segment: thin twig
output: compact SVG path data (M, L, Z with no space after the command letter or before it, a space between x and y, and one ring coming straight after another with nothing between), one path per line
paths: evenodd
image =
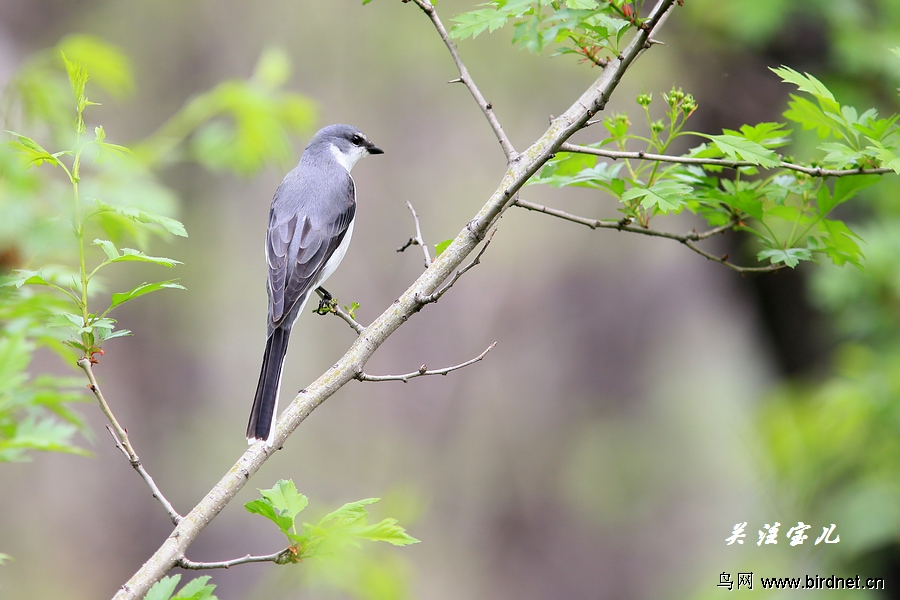
M358 334L362 334L366 328L358 322L346 311L341 307L339 305L333 298L329 305L330 311L342 319ZM321 298L325 298L325 291L320 287L315 290Z
M451 372L466 367L482 360L491 349L498 343L494 342L476 357L465 362L457 365L440 369L428 370L426 365L423 364L417 371L401 375L391 375L381 376L369 375L361 370L355 377L361 381L375 382L394 381L401 381L406 384L409 379L425 376L434 375L446 375Z
M426 243L425 243L421 232L419 219L417 214L411 203L407 200L406 204L412 215L414 220L416 232L415 237L411 237L407 243L397 249L397 252L402 252L407 248L413 245L417 245L423 248L425 259L425 268L428 268L433 262Z
M288 554L293 555L293 550L289 548L270 555L258 556L247 555L241 558L226 561L214 562L195 562L183 557L176 562L177 566L188 570L227 569L233 566L244 564L262 562L274 562L280 564L291 561L284 561Z
M101 391L93 372L90 358L84 356L75 363L85 372L89 382L89 388L94 394L100 406L101 410L111 425L106 427L112 436L116 446L126 457L132 466L149 487L153 496L160 502L174 524L178 525L182 517L165 497L153 479L143 466L127 435L127 431L121 426L112 412Z
M635 226L628 219L610 220L592 219L575 215L556 209L533 203L517 198L513 204L531 211L538 212L595 229L612 229L649 236L669 239L679 242L691 250L710 260L721 264L740 273L759 273L776 271L786 267L782 264L774 264L761 267L746 267L729 262L727 256L717 256L703 250L696 246L695 242L703 240L732 229L737 223L733 221L727 224L699 233L695 231L682 235Z
M760 167L759 163L724 159L690 157L654 154L641 151L615 151L567 143L563 143L560 147L560 151L594 155L614 159L632 159L685 164L719 166L728 168L749 167ZM862 167L842 170L834 169L824 169L820 167L808 167L782 161L775 167L799 172L816 177L838 177L854 175L874 174L878 175L892 173L893 169L884 167L867 169Z
M431 294L423 296L417 296L417 300L421 305L436 302L468 271L480 263L480 260L490 244L493 237L497 230L495 228L490 233L481 249L473 260L463 268L457 271L447 284L438 290Z
M414 0L415 4L419 6L431 20L447 48L457 67L460 74L459 78L448 83L460 82L464 83L479 106L487 119L504 152L508 162L514 161L519 155L508 138L493 111L493 105L484 98L461 59L455 45L450 39L448 32L439 17L435 8L429 0Z

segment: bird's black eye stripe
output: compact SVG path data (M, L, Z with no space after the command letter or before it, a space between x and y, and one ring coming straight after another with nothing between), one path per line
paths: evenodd
M363 141L363 139L360 135L356 134L353 134L350 139L353 144L357 145L361 145Z

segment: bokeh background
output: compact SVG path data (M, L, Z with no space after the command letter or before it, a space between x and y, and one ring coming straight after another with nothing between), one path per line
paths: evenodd
M317 410L188 551L192 560L220 560L281 550L280 533L240 506L282 478L291 478L310 499L310 520L348 501L378 496L373 515L397 517L423 543L401 549L372 546L339 567L251 565L211 573L219 598L635 599L719 597L719 573L753 572L758 576L888 576L886 593L849 592L853 597L900 598L900 365L897 183L888 179L845 213L866 241L867 272L816 265L765 276L739 276L670 242L584 228L517 209L505 214L483 262L389 339L365 368L376 375L461 363L498 342L483 362L447 376L377 384L352 382ZM88 120L104 124L110 141L127 144L151 134L192 97L227 79L248 77L265 48L281 48L294 66L286 88L309 97L317 108L306 129L292 138L294 161L316 128L335 121L355 124L387 152L357 165L358 221L349 253L328 286L342 303L359 302L358 318L366 324L391 303L423 269L420 249L395 252L415 231L405 202L414 204L429 244L455 236L495 187L504 171L504 156L465 87L446 84L457 72L428 19L414 6L394 0L317 2L6 0L0 6L0 82L9 82L29 56L75 33L93 34L118 47L133 61L134 93L119 99L100 93ZM238 458L263 348L266 304L263 246L270 198L290 164L271 164L247 177L183 162L161 171L162 181L175 192L189 237L149 248L184 262L174 273L188 291L166 291L124 305L116 318L136 335L110 342L95 372L148 469L179 511L186 513ZM690 127L709 132L779 118L791 90L766 68L783 64L819 76L847 104L896 112L900 62L887 48L900 46L900 6L894 0L689 0L671 16L658 45L629 71L606 111L636 114L635 94L682 87L700 102ZM99 410L79 405L94 435L80 441L94 456L34 454L32 462L0 464L0 550L16 559L0 568L0 599L108 598L162 542L172 525L103 430ZM569 57L534 56L511 46L507 30L460 43L462 56L517 148L524 149L600 72ZM297 391L337 360L354 335L341 320L307 315L297 324L285 372L284 395ZM614 201L593 191L534 188L522 193L527 199L595 217L616 217ZM757 529L777 520L785 531L800 520L813 526L807 544L756 547ZM713 240L716 250L753 260L744 238ZM57 355L40 354L31 369L67 373ZM840 544L812 546L814 536L835 522ZM749 522L744 546L725 546L736 522ZM468 1L441 0L443 19L471 8ZM697 223L675 216L662 227L683 232ZM113 289L137 283L125 269ZM588 130L577 141L593 141L600 132Z

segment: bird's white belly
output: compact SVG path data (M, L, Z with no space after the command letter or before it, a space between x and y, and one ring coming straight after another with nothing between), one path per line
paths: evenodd
M355 219L350 223L346 232L341 242L324 266L314 285L310 289L314 289L324 283L336 269L343 259L349 246L353 231Z

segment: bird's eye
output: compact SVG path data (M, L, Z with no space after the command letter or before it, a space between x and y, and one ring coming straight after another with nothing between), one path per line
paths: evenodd
M360 145L363 141L362 137L357 134L353 134L350 141L356 145Z

